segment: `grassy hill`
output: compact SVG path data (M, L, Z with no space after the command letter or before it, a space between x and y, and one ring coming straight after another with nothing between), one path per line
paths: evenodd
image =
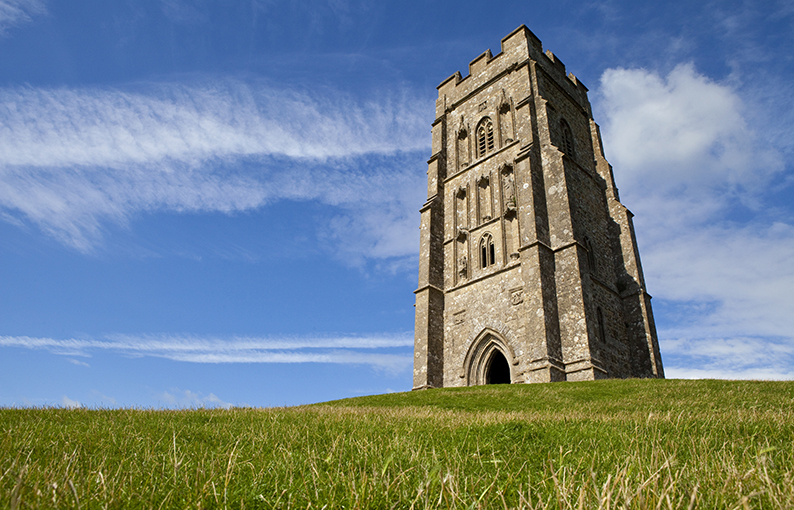
M294 408L168 411L130 410L0 409L0 507L23 508L506 508L794 508L794 382L630 380L434 390L356 398Z

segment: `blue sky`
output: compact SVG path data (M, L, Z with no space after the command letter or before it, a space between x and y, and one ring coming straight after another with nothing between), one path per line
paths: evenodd
M497 54L500 39L524 23L587 85L623 201L633 212L667 377L793 379L794 367L794 6L788 1L638 2L501 2L304 0L177 0L95 1L0 0L0 406L279 406L410 389L419 210L425 198L425 176L437 84L489 48Z

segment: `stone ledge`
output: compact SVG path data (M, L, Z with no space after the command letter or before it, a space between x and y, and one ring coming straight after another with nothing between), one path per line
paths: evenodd
M515 140L500 148L480 159L474 162L470 165L466 167L454 174L446 178L442 181L445 185L451 180L464 173L471 170L475 167L499 154L511 147L518 144L521 140Z

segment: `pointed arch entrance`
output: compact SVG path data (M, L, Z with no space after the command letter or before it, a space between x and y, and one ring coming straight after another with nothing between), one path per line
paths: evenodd
M509 384L513 382L513 373L511 361L514 357L512 350L503 338L493 330L484 329L471 345L464 362L464 374L467 386L490 384Z
M500 350L495 349L491 355L485 371L485 384L511 384L511 373L509 364L507 360Z

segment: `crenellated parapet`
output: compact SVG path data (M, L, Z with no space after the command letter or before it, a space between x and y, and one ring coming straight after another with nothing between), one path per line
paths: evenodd
M588 88L572 73L566 73L566 68L563 62L549 50L544 51L541 41L524 25L522 25L501 40L501 52L494 56L489 48L469 63L469 75L464 77L457 71L437 86L439 96L436 105L436 118L455 109L457 105L466 100L470 95L493 82L506 73L516 71L528 65L530 61L535 63L557 83L590 114L591 110L587 96Z

